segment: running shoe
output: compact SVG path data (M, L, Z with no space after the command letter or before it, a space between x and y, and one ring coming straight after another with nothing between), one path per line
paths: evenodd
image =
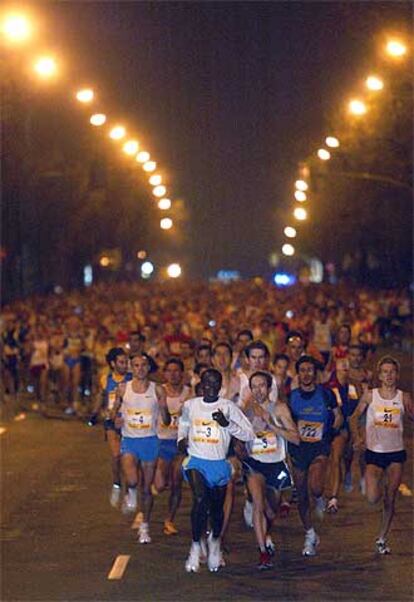
M113 484L111 491L109 500L112 507L117 507L119 503L121 494L121 489L120 485L116 484Z
M332 514L334 514L338 512L338 501L337 497L333 496L328 500L328 502L326 508L326 512Z
M169 535L174 535L178 534L178 530L172 521L166 520L164 522L164 526L163 530L164 534Z
M315 504L315 512L319 519L323 520L326 507L326 502L322 495L321 497L317 498Z
M375 543L376 549L377 552L382 555L387 555L391 553L391 549L388 545L386 539L384 539L378 538Z
M76 413L74 408L70 406L69 406L64 410L64 414L68 416L74 416Z
M136 511L137 505L137 493L136 489L132 490L128 490L128 492L124 499L124 500L122 508L122 512L125 514L131 513Z
M138 536L138 540L140 544L148 544L152 542L149 532L149 527L148 523L142 523L139 527Z
M221 560L221 556L220 537L216 539L214 538L211 532L208 539L208 560L207 562L210 572L217 572L220 567Z
M246 526L250 528L253 528L253 503L246 499L243 510L243 515Z
M305 538L304 545L302 552L302 556L316 556L316 549L320 542L320 537L314 532L316 531L306 532Z
M267 570L273 567L274 565L270 555L267 551L263 551L265 552L260 552L259 557L259 562L257 566L258 570L263 571L263 570Z
M266 538L265 543L266 551L271 557L275 555L275 550L276 548L274 543L270 535L267 535Z
M410 489L405 483L401 483L398 489L399 493L404 496L407 497L412 497L413 495L412 491Z
M189 555L185 563L185 569L187 573L194 572L198 572L200 567L200 556L201 548L200 543L196 542L192 542Z
M344 480L344 491L347 493L349 493L353 491L352 473L351 472L347 472L345 475Z

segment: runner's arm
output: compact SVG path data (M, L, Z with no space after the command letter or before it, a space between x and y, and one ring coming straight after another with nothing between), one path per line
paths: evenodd
M165 426L169 426L171 422L171 416L168 409L165 389L161 385L156 385L156 393L160 410L162 421Z
M126 387L125 383L122 383L117 387L116 392L116 398L111 413L111 418L113 421L120 410L122 403L123 397L125 393Z
M177 444L178 448L182 453L186 453L188 442L188 436L190 428L190 419L188 402L185 402L182 408L181 414L179 418L178 427Z
M253 440L255 436L252 425L248 419L238 407L234 404L229 406L229 413L226 417L229 422L228 429L231 435L236 438L242 441L248 441Z
M300 437L299 432L295 423L292 418L290 410L286 403L279 403L276 408L275 414L277 418L280 422L282 426L278 426L277 424L271 425L275 433L281 436L286 440L296 445L300 445Z
M368 407L372 400L372 390L365 390L359 402L357 407L351 416L349 420L349 424L352 436L354 443L354 448L356 449L362 446L363 442L359 429L359 420L361 416L365 413Z

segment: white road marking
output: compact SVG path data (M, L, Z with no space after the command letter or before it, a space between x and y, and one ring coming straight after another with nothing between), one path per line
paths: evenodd
M6 432L6 428L4 427L0 427L0 435L4 434Z
M121 579L125 571L129 561L131 555L119 555L115 560L113 565L108 575L108 580L117 580Z

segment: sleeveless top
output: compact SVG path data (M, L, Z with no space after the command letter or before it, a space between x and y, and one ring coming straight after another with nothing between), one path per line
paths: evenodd
M397 390L395 397L390 400L386 400L381 397L378 389L373 389L372 394L372 401L369 405L367 410L366 431L366 446L368 450L379 453L385 453L401 451L404 449L403 436L403 417L404 413L403 398L403 394L401 390Z
M155 383L151 382L144 393L135 393L132 389L132 381L128 381L126 385L125 393L122 400L121 411L123 419L122 433L122 437L142 438L156 435L159 408Z

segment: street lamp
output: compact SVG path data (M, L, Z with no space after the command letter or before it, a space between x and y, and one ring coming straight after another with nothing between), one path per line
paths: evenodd
M4 19L2 25L2 31L7 40L13 43L20 43L24 42L32 36L32 26L28 18L23 14L8 14Z
M349 103L348 105L348 109L350 113L356 116L361 116L367 113L367 108L366 104L362 101L358 99L352 99Z
M173 224L173 222L171 218L164 218L160 220L160 225L161 229L166 230L168 230L172 228Z
M139 164L140 163L144 164L150 160L150 154L146 151L141 151L137 154L136 159L136 160Z
M126 130L124 126L119 125L114 127L110 130L109 137L114 140L119 140L126 136Z
M307 196L305 192L298 190L296 190L294 194L295 198L298 202L303 202L307 200Z
M296 220L297 219L299 221L303 221L307 219L307 210L301 207L297 207L296 209L295 207L293 214Z
M160 199L158 203L158 208L161 210L169 210L171 207L171 200L167 198L162 198L164 199Z
M43 79L47 79L56 75L57 73L57 66L56 62L54 58L49 56L40 57L35 63L34 68L35 72Z
M285 227L284 232L285 236L289 238L295 238L297 234L297 233L296 229L290 226L286 226L288 227Z
M366 79L365 83L367 88L372 91L380 91L384 88L384 84L383 80L382 80L376 76L371 75Z
M338 148L340 145L339 141L336 137L330 136L325 139L325 141L326 145L331 148Z
M174 263L169 265L167 269L167 273L170 278L177 278L182 274L182 270L180 265L176 263Z
M136 154L138 150L139 146L139 145L138 141L134 140L127 140L129 141L125 142L122 148L124 153L131 156Z
M106 115L101 113L97 113L97 114L92 115L90 119L90 123L95 126L100 126L106 123Z
M94 93L92 89L81 89L83 90L79 90L76 94L76 98L79 102L84 103L91 103L94 98Z
M282 253L287 256L293 256L295 252L295 250L294 246L288 243L287 243L282 246Z
M295 188L300 191L304 191L308 190L308 185L306 181L302 180L297 180L295 183Z
M163 197L166 193L167 191L165 186L161 185L160 185L153 188L153 195L157 197Z
M331 157L331 155L329 151L325 149L322 148L317 151L317 155L321 160L326 161L330 159Z
M162 176L158 174L152 174L149 179L149 183L154 186L160 185L162 181Z
M154 171L155 171L157 165L155 161L146 161L143 165L143 170L146 172L150 173Z
M397 39L391 39L387 42L386 47L386 51L388 55L394 58L399 58L405 55L407 51L407 47L404 43Z

